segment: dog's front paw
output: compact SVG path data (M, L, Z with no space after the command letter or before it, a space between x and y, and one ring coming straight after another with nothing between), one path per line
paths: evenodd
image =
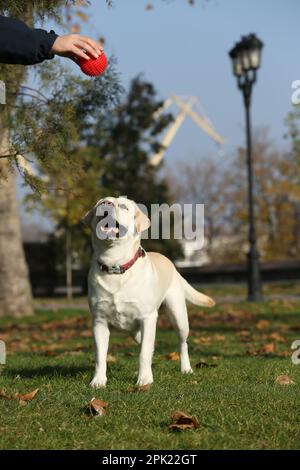
M186 374L191 374L193 373L193 369L191 367L187 367L185 368L181 368L181 373Z
M106 387L106 384L107 380L108 379L95 376L92 380L89 385L94 388L102 388Z
M153 383L153 378L152 373L142 373L144 374L139 374L138 379L136 385L140 387L142 386L149 385Z

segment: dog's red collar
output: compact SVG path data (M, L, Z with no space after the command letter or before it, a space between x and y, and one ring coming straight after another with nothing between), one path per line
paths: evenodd
M122 274L124 273L130 268L134 265L138 258L143 257L145 257L146 253L142 247L139 247L138 251L137 251L132 259L126 263L122 265L116 265L108 266L98 261L98 264L101 272L105 272L109 274Z

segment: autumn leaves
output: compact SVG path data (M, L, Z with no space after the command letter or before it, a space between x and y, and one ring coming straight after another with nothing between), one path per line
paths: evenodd
M0 398L7 400L18 400L20 405L23 406L27 405L28 402L34 399L34 398L37 394L39 390L40 389L36 389L28 393L22 394L17 392L13 394L7 394L4 390L0 390Z
M196 429L200 427L200 424L197 418L194 416L189 415L181 411L173 411L170 416L171 424L169 424L168 428L173 431L181 431L185 430ZM106 415L106 408L109 407L108 403L94 397L89 403L87 408L87 412L90 417L97 418L102 417ZM136 389L130 391L147 391L150 389L150 385L146 385L141 387L136 387Z

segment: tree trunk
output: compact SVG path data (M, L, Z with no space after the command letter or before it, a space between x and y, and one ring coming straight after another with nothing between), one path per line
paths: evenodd
M29 282L28 271L25 259L22 240L18 207L16 195L16 178L15 171L10 166L8 158L0 159L0 187L0 316L9 315L16 317L28 315L33 313L31 288ZM8 131L5 129L0 129L0 155L4 155L8 146Z

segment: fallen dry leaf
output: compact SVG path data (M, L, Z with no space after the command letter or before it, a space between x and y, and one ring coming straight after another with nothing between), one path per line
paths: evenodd
M281 357L289 357L291 356L291 352L289 351L280 351L282 352L278 352L277 355Z
M271 323L267 320L261 320L257 322L255 326L258 330L264 330L268 328L270 324Z
M283 343L286 341L284 337L280 334L276 332L269 334L268 337L269 339L275 341Z
M196 368L216 367L219 365L215 364L210 364L205 361L201 361L199 362L195 365L195 369Z
M219 342L225 341L226 338L225 335L222 335L216 334L213 339Z
M246 330L242 330L237 332L236 331L236 335L240 337L244 337L251 336L251 335L250 331Z
M211 337L200 337L198 338L194 338L193 341L194 344L203 345L203 346L210 345L211 343Z
M171 361L179 361L180 359L179 353L177 352L172 352L167 354L166 353L165 358Z
M26 405L28 401L32 400L36 395L38 393L39 389L37 389L29 393L25 394L16 393L8 396L4 390L0 390L0 398L5 398L3 399L11 400L18 399L20 405L24 406Z
M274 353L276 348L274 343L270 343L266 344L261 348L263 352L268 353L266 354L270 353Z
M275 382L280 385L293 385L295 382L291 380L289 376L287 375L281 375L276 378Z
M243 330L236 332L236 336L238 336L240 341L245 343L254 341L254 339L250 331L248 330Z
M106 414L106 410L105 409L108 405L107 403L94 397L91 400L88 407L91 415L94 417L101 417L105 415Z
M248 355L253 356L270 354L275 353L275 350L276 348L274 343L269 343L267 344L266 344L260 348L255 350L249 350L245 353Z
M15 397L21 401L26 403L27 402L31 400L35 397L39 390L40 389L36 389L31 392L26 394L15 393Z
M174 430L182 430L199 428L200 424L196 417L192 416L180 411L176 411L171 414L171 418L172 422L169 426L169 429Z

